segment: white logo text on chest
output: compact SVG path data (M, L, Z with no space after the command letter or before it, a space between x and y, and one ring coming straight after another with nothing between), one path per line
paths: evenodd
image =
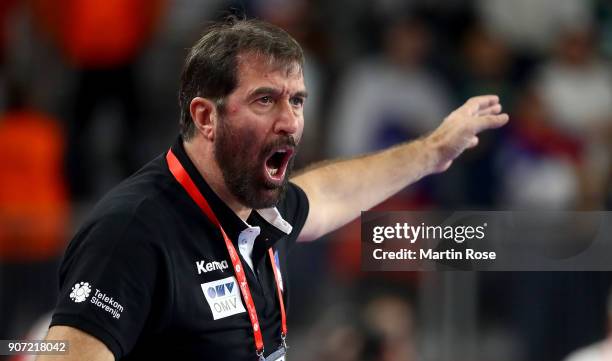
M227 260L224 260L220 262L216 261L213 261L207 262L204 260L200 260L195 263L196 265L197 270L198 274L206 273L212 271L216 270L220 270L222 271L228 268L228 264Z

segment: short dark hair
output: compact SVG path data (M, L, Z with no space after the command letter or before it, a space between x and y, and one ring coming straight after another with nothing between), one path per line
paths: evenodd
M247 20L231 17L220 23L215 23L208 27L202 36L190 50L185 61L181 76L179 93L180 119L180 132L185 140L189 140L195 133L195 126L191 117L189 108L193 98L199 96L213 100L216 104L219 111L223 112L223 101L236 87L238 82L237 75L238 63L237 59L239 55L250 53L266 57L275 65L290 67L298 65L301 72L304 64L304 56L301 48L297 41L281 28L259 20L251 19Z

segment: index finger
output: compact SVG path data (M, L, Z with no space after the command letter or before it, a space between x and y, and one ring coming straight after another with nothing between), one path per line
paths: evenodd
M482 95L480 96L473 97L468 100L470 104L470 111L474 113L478 112L478 111L483 109L488 108L499 103L499 96L495 95Z

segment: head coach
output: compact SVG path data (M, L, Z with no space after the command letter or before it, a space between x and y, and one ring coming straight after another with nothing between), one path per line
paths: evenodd
M201 360L284 360L287 342L286 310L287 304L287 252L298 242L313 240L338 228L420 178L446 170L465 149L477 146L479 131L504 125L508 119L495 95L474 97L449 115L432 134L377 153L315 165L289 180L292 163L304 127L303 110L307 96L303 74L304 56L299 44L283 30L260 21L231 19L209 27L187 56L180 83L180 135L170 149L113 189L97 205L68 246L60 270L60 295L47 340L69 340L69 353L62 356L39 356L38 360L139 360L162 359Z

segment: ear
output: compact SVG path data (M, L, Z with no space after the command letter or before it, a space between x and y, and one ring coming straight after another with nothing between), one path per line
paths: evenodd
M190 114L196 128L196 131L202 133L207 140L214 141L214 132L217 119L217 113L215 103L206 98L200 97L194 97L190 103Z

